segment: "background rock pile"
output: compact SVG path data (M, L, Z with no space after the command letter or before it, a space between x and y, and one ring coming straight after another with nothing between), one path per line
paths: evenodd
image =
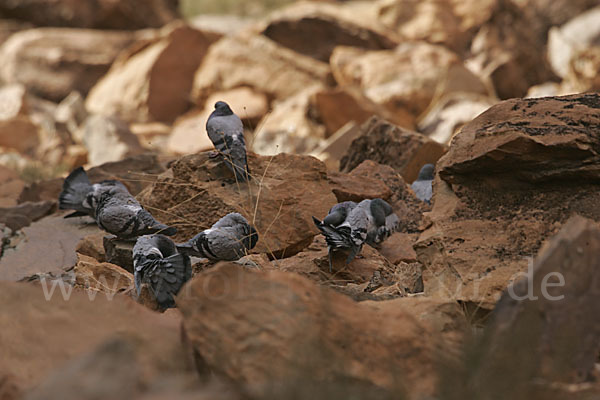
M296 2L260 17L205 15L184 19L176 0L82 1L24 0L0 2L0 269L0 399L74 398L347 399L597 399L600 395L600 94L600 11L596 0L338 1ZM240 212L257 228L261 240L248 257L258 269L223 262L215 266L196 260L193 278L177 297L178 308L159 314L151 298L134 294L128 248L106 247L103 232L85 218L65 220L55 204L66 172L84 164L92 181L118 178L159 221L178 227L177 241L187 239L230 212ZM400 219L400 229L377 249L368 247L347 267L339 256L329 272L326 244L310 218L322 218L335 202L379 197L389 202ZM207 153L212 147L203 126L217 99L227 101L246 126L251 184L234 184L224 164ZM424 163L437 164L431 207L417 199L409 186Z

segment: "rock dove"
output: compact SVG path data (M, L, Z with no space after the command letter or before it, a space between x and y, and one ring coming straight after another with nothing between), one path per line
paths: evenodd
M247 251L255 247L258 240L258 233L247 221L240 213L230 213L225 216L215 223L212 227L201 232L185 243L177 245L178 250L182 253L215 261L235 261L246 255Z
M135 238L139 236L160 233L170 236L176 234L176 228L168 226L159 222L146 210L141 205L128 191L124 191L120 188L116 186L108 188L101 188L99 197L93 196L94 201L97 203L95 214L95 218L97 223L100 228L123 239Z
M95 202L101 192L108 189L113 188L127 192L127 188L120 182L115 180L107 180L94 184L91 183L83 167L78 167L70 173L63 183L62 191L59 196L59 209L70 209L76 211L63 217L65 218L81 216L89 216L94 217L97 204Z
M346 202L339 203L333 206L329 211L328 215L323 219L322 223L336 227L345 221L348 215L357 205L357 203L350 201L344 201Z
M172 240L163 235L146 235L138 238L133 248L134 280L138 296L140 295L142 283L147 283L159 306L162 310L175 306L174 296L178 293L185 282L191 278L192 272L191 263L188 256L177 252L176 247Z
M412 183L411 188L419 199L429 204L430 204L432 196L432 182L434 178L434 168L435 168L433 164L425 164L421 169L418 176L417 180Z
M312 217L315 224L325 237L328 247L330 273L332 270L332 252L341 249L350 251L345 264L350 263L361 250L364 243L376 247L388 237L397 230L399 221L391 206L385 201L381 199L365 200L353 206L351 202L343 202L331 208L329 215L322 221ZM345 212L346 214L344 221L336 225L331 223L338 223ZM337 216L330 218L331 214L337 214Z
M248 180L250 172L248 168L244 135L243 125L239 117L233 113L228 104L222 101L219 101L214 105L215 109L208 118L206 125L206 129L209 137L216 149L224 158L226 164L234 173L238 181L244 182Z

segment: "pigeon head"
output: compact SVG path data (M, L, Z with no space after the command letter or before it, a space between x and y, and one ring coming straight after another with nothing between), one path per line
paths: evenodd
M217 101L214 106L215 110L213 111L213 115L220 116L226 116L234 114L228 104L222 101Z
M433 180L434 176L434 170L435 168L433 164L425 164L421 169L418 176L417 180L423 181L424 180Z

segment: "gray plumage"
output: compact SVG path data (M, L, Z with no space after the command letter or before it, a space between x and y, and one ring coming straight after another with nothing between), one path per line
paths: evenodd
M346 202L339 203L333 206L329 211L328 215L323 219L322 223L336 227L345 221L348 215L357 205L357 203L350 201L344 201Z
M96 205L96 201L102 191L112 189L127 192L127 188L120 182L115 180L107 180L94 184L91 183L83 167L78 167L70 173L64 181L62 190L59 196L59 209L70 209L76 211L63 217L65 218L80 216L88 216L95 217Z
M432 189L432 182L434 178L434 170L435 168L433 164L425 164L421 169L418 176L417 180L412 183L411 188L417 197L421 200L429 204L430 204L433 192Z
M174 296L178 293L185 282L191 278L192 272L191 263L188 256L177 252L175 244L168 238L162 235L139 236L133 248L134 280L137 294L140 295L142 284L147 283L159 306L162 310L175 306Z
M215 261L221 260L228 261L235 261L246 255L247 251L255 247L258 240L258 234L255 229L251 226L243 216L238 213L230 213L225 216L215 223L212 227L201 232L185 243L177 245L178 250L183 253L193 256L205 258Z
M315 224L325 237L328 247L330 273L332 270L332 252L339 250L345 250L349 251L346 263L350 263L361 250L364 243L376 247L397 230L399 221L391 206L381 198L371 200L364 200L354 206L348 202L338 204L331 209L329 215L322 221L312 217ZM343 212L347 212L344 221L336 225L330 223L339 221L339 217ZM336 218L327 220L329 216L335 213L339 214Z
M216 149L223 157L225 163L234 173L237 180L243 182L249 180L249 171L247 163L247 159L243 125L240 119L230 108L225 102L220 101L215 104L215 109L208 118L206 125L206 129L209 137Z
M97 204L95 215L96 222L100 228L121 238L127 239L150 234L160 233L171 236L177 232L176 228L168 226L159 222L146 210L141 205L129 192L125 191L118 187L113 187L109 188L101 188L99 192L93 197Z

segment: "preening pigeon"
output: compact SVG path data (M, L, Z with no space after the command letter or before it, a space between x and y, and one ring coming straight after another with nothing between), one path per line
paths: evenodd
M433 164L425 164L421 169L418 176L417 180L412 183L411 188L419 199L429 204L430 204L432 196L432 182L434 178L434 170L435 168Z
M129 192L121 190L120 188L113 187L100 191L99 198L93 197L97 203L95 217L97 223L100 228L119 237L124 239L133 238L144 235L159 233L170 236L176 234L176 228L168 226L159 222L146 210L141 205Z
M201 232L185 243L177 245L178 250L183 253L193 256L205 258L215 261L235 261L246 255L247 251L255 247L258 240L258 233L240 213L230 213L225 216L215 223L212 227Z
M238 181L244 182L249 180L250 174L247 163L247 159L243 125L239 117L233 113L228 104L222 101L218 101L215 105L215 109L208 118L206 125L206 129L209 137L216 149L223 157L226 164L234 173Z
M63 189L59 196L59 209L70 209L76 211L63 217L65 218L81 216L88 216L95 217L96 201L102 191L111 189L127 191L127 189L121 182L114 180L107 180L94 184L91 183L83 167L78 167L69 174L63 183Z
M175 306L174 296L178 293L185 282L191 278L192 272L191 263L188 256L177 252L176 246L171 239L162 235L149 235L139 237L133 249L134 275L134 281L138 296L140 295L142 283L148 283L151 291L156 299L160 308L164 310Z
M397 230L399 221L391 206L382 199L364 200L357 204L350 202L339 203L331 209L329 215L322 221L312 217L315 224L325 237L328 247L330 273L332 270L332 252L338 250L348 250L349 254L346 260L346 264L350 263L361 250L364 243L376 247L388 237ZM342 222L338 223L345 212L345 218Z

